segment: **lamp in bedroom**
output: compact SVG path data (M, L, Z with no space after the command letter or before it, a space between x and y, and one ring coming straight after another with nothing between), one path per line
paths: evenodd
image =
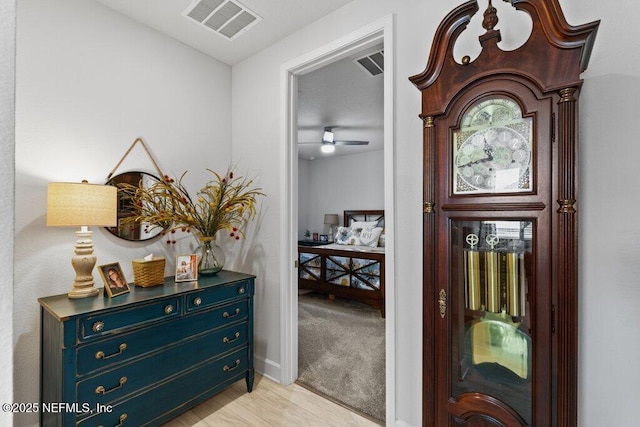
M88 230L88 226L97 226L112 227L117 225L117 190L116 186L89 184L86 180L81 183L49 183L47 195L47 226L73 227L71 226L81 227L76 233L77 238L73 256L71 262L76 274L75 280L71 289L68 294L68 298L82 298L98 295L99 291L94 286L92 271L96 263L96 256L93 249L92 232Z
M324 224L329 225L329 240L331 243L334 239L334 236L333 227L338 225L339 221L338 216L337 214L325 214L324 217Z

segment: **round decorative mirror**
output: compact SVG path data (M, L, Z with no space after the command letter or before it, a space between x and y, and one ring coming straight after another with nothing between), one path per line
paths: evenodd
M131 241L143 241L152 239L160 235L164 230L157 227L146 229L145 224L135 223L124 223L122 220L132 215L131 200L126 200L119 196L118 199L118 208L117 212L118 226L114 227L107 227L107 231L120 238ZM149 173L136 171L132 171L116 175L112 177L107 181L107 185L113 185L119 188L119 184L125 183L135 186L139 186L141 182L146 187L152 185L155 181L159 181L159 178Z

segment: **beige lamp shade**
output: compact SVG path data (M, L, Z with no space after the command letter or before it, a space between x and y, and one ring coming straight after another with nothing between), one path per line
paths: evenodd
M332 225L338 225L339 221L338 215L336 214L325 214L324 217L324 224Z
M112 227L117 225L117 188L113 186L90 184L85 181L81 183L49 183L47 201L47 226L97 226Z

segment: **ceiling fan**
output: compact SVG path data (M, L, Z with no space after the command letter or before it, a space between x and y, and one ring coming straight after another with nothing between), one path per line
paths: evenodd
M324 131L322 139L320 142L300 142L300 144L315 144L320 143L322 144L321 151L324 153L332 153L335 149L335 145L368 145L369 141L342 140L335 140L333 131L331 127L324 127Z

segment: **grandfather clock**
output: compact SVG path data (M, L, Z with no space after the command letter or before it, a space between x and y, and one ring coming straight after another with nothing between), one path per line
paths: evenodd
M427 426L575 426L577 422L577 187L578 99L581 84L580 73L586 70L599 22L573 27L566 22L557 0L510 0L511 6L529 15L533 23L531 35L521 47L510 51L501 51L498 13L489 0L482 22L486 32L478 38L482 48L478 58L453 58L454 43L480 8L476 0L464 3L449 14L438 27L425 71L409 79L422 93L422 119L424 123L424 204L423 423Z

